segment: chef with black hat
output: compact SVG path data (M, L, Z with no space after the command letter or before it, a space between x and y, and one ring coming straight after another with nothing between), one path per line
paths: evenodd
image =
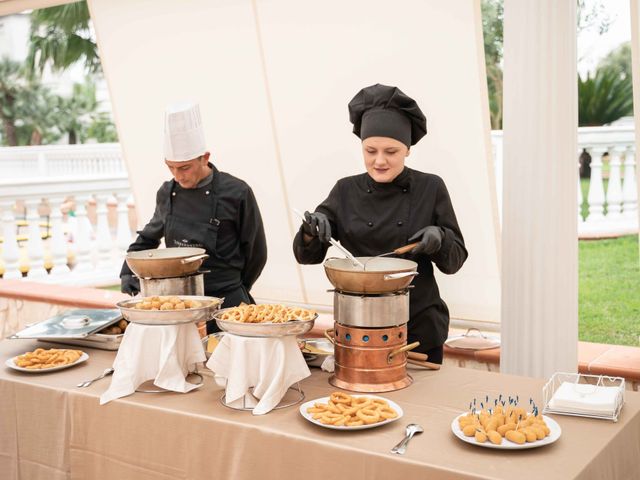
M293 250L297 261L302 264L321 263L325 257L331 235L356 256L374 256L413 242L420 242L406 257L417 262L419 275L415 278L410 296L410 320L408 324L408 342L421 342L416 351L428 354L430 362L442 363L443 345L448 335L449 315L447 306L441 298L434 276L434 263L442 273L453 274L461 268L468 255L450 198L444 182L439 176L418 171L405 166L405 160L413 146L426 134L426 119L416 102L396 87L377 84L361 90L349 103L349 111L354 133L361 139L366 173L344 178L338 181L325 200L316 209L314 213L305 212L305 221L294 239Z
M138 234L137 239L129 246L128 252L157 248L163 236L167 247L202 247L210 257L204 261L202 268L211 272L204 275L204 290L206 295L225 298L224 307L238 306L241 302L255 303L249 292L262 271L267 259L267 250L262 218L252 190L245 182L217 169L210 161L210 153L207 149L198 104L186 102L169 106L165 114L165 132L164 161L174 179L163 183L156 195L156 207L152 218ZM121 290L132 295L137 294L141 287L125 261L121 271ZM215 322L207 322L207 333L218 331Z

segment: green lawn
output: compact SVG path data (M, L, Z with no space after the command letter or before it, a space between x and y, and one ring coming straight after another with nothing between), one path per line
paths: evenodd
M640 272L638 246L638 236L626 236L617 239L579 242L579 337L581 341L636 346L640 344Z

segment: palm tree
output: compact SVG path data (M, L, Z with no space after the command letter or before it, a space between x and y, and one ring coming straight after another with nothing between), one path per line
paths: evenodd
M38 145L52 143L59 139L62 135L59 125L63 116L60 109L60 103L62 99L56 95L52 94L50 90L43 86L38 84L30 84L21 97L20 106L21 117L18 126L18 131L21 144L34 145Z
M99 72L101 67L96 44L93 40L90 22L90 16L86 1L59 6L36 10L31 13L31 34L29 54L26 61L30 74L42 73L46 65L50 64L53 71L63 70L79 61L83 61L87 71L91 73Z
M610 123L624 116L632 115L633 111L632 84L631 78L626 78L616 71L609 68L598 68L594 76L588 73L585 80L578 76L579 126L598 126Z
M96 88L93 82L88 80L83 84L77 83L73 85L72 95L68 98L62 98L60 104L61 115L60 117L62 130L68 132L68 144L74 144L85 140L87 127L92 122L92 116L98 107L98 103L96 99Z
M0 120L2 123L4 143L10 146L14 146L18 145L18 134L16 125L16 121L20 116L18 112L20 99L23 92L25 83L23 77L23 72L21 64L12 60L5 56L0 62Z

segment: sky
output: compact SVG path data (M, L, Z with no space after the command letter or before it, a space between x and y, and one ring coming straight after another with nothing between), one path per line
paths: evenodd
M578 35L578 73L583 76L588 72L593 72L597 66L598 62L602 59L611 51L624 42L631 40L630 12L629 0L586 0L587 9L593 5L601 5L611 20L609 30L600 36L597 26L595 26L581 30Z

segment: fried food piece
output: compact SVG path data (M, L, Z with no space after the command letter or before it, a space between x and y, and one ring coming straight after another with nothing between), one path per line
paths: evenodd
M316 313L314 310L309 310L298 307L291 307L280 304L266 304L256 305L241 304L240 306L229 308L218 317L222 320L226 320L247 323L284 323L290 321L301 321L309 320L315 317Z
M389 419L397 418L398 414L385 400L362 396L354 396L341 392L333 392L326 403L315 403L313 407L307 407L307 413L312 414L312 418L324 424L346 427L352 427L373 424L385 421ZM374 404L373 400L380 400Z
M83 352L79 350L61 349L51 349L47 350L39 348L31 352L27 352L15 358L14 363L20 367L30 369L46 369L64 365L74 363L80 358Z

